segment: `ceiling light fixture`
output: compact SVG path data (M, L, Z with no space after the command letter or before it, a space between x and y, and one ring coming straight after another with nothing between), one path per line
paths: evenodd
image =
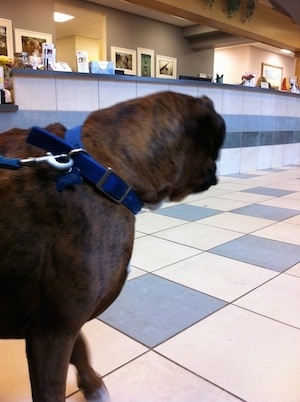
M57 22L66 22L71 20L74 19L74 16L58 12L54 12L54 21Z
M293 52L287 49L281 49L281 52L287 54L292 54Z

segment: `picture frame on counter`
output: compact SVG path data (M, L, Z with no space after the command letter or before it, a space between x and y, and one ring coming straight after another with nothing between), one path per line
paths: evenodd
M6 56L10 58L13 58L14 53L13 46L12 23L12 21L10 20L0 18L0 44L1 42L0 51L0 55L2 56Z
M136 50L111 46L111 61L113 61L115 66L115 70L120 70L124 72L124 74L131 75L136 75Z
M155 75L155 64L154 51L153 49L149 49L138 47L140 48L137 48L137 71L138 76L145 77L154 77Z
M52 43L52 34L38 32L19 29L15 29L15 50L17 53L21 52L25 52L29 55L31 55L35 52L38 51L41 56L42 53L42 43Z
M176 79L177 77L177 60L176 58L160 55L156 55L156 77L159 78L172 79Z
M261 76L265 77L270 84L272 89L280 89L283 77L283 68L265 63L262 63L261 72Z

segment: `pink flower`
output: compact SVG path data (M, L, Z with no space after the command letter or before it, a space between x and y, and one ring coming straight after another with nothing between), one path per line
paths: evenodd
M256 77L255 76L253 73L246 73L242 76L242 80L250 80Z

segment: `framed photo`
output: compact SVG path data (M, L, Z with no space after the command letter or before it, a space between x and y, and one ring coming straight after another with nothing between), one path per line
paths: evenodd
M281 87L283 72L283 68L263 63L262 62L261 75L266 78L268 82L269 82L272 89L280 89Z
M160 55L156 55L156 77L160 78L175 79L177 78L177 59L175 58Z
M138 61L137 59L138 76L147 77L153 77L155 76L155 72L154 67L155 69L154 56L154 50L151 49L139 48L137 50L137 55Z
M12 22L11 20L1 19L0 17L0 55L2 56L6 56L10 58L13 58L14 53L13 49L12 30Z
M18 29L15 29L15 46L16 52L25 52L29 54L27 55L31 55L38 50L40 56L42 53L42 43L52 43L52 35L50 34L37 32Z
M116 47L112 46L111 49L111 61L113 61L115 65L115 69L124 71L124 74L132 75L136 75L136 50Z

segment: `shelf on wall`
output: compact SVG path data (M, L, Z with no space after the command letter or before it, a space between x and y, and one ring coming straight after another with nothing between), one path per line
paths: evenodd
M0 112L16 112L18 110L18 106L13 104L0 104Z

